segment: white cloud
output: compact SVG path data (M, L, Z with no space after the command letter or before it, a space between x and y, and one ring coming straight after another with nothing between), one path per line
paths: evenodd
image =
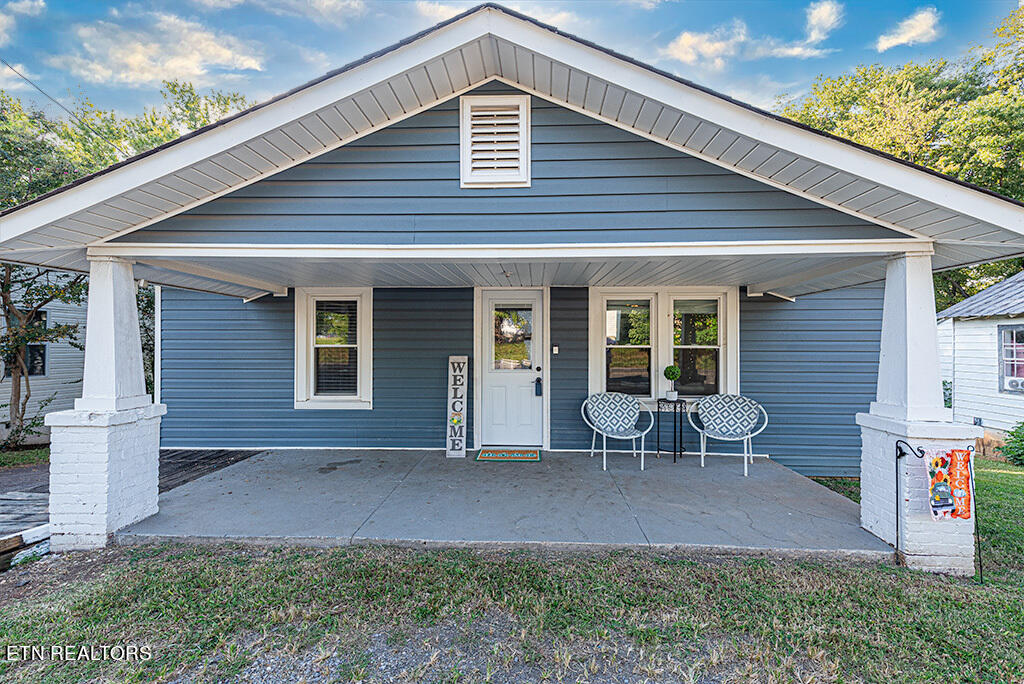
M45 0L16 0L7 4L4 8L5 12L0 12L0 47L7 45L10 41L13 33L16 27L17 21L14 15L33 16L37 16L45 10Z
M931 6L917 10L914 14L900 22L895 29L888 33L883 34L877 39L876 48L880 53L897 46L932 42L940 36L941 32L939 25L941 13Z
M415 6L418 13L422 16L437 22L444 21L462 12L465 8L458 7L448 4L426 0L417 0Z
M23 79L6 66L0 64L0 90L11 91L28 90L31 86ZM34 78L33 74L30 73L23 64L17 63L12 66L27 78Z
M343 24L352 18L364 14L367 8L365 0L192 0L192 2L208 9L217 10L227 9L245 4L279 15L310 18L318 22L339 25Z
M45 10L46 6L45 0L15 0L7 4L6 9L12 13L30 16L39 16Z
M551 6L550 3L537 3L524 5L513 3L502 3L511 10L530 16L538 21L561 28L582 22L581 18L576 14L570 11ZM432 0L417 0L415 6L418 13L422 16L435 22L441 22L480 4L474 1L458 4L445 3Z
M7 45L10 41L12 33L15 27L15 19L9 15L0 12L0 47Z
M666 2L669 2L673 0L619 0L623 4L630 5L646 10L651 10ZM1024 0L1020 1L1024 3Z
M711 32L700 33L685 31L678 36L664 49L665 54L681 62L692 65L701 65L714 70L720 70L725 66L726 58L734 56L744 42L748 40L747 27L743 21L736 19L727 27L719 27Z
M739 19L735 19L728 25L721 26L710 32L698 33L686 31L682 33L662 51L665 55L688 64L698 65L711 70L721 70L731 56L747 60L769 57L806 59L823 56L833 51L819 46L843 23L844 11L843 5L835 0L819 0L806 7L805 37L800 41L786 42L772 36L752 37L745 23Z
M228 34L210 29L197 22L166 13L145 14L149 20L144 28L133 28L114 22L100 21L75 27L74 32L81 47L74 52L51 57L46 62L51 66L69 71L74 76L96 83L119 83L134 86L154 84L167 79L183 79L200 86L212 84L211 70L216 71L218 81L230 76L233 72L251 70L260 71L263 67L262 56L258 48Z

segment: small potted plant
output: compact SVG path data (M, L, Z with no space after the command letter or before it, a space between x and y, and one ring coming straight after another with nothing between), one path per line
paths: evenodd
M674 388L675 381L679 379L681 375L681 371L679 367L675 365L670 365L665 368L663 373L665 378L669 380L672 384L673 389L666 391L666 399L670 401L676 401L678 398L678 393Z

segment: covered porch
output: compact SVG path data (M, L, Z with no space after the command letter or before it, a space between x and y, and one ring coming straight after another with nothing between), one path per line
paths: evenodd
M705 469L691 456L673 464L671 457L650 458L643 473L629 454L610 454L608 472L585 452L544 453L542 462L501 463L445 458L441 450L322 450L269 450L160 495L159 513L119 531L118 543L133 544L180 539L212 542L293 543L328 546L365 543L518 548L575 549L649 548L662 551L717 551L876 559L891 558L891 547L860 527L857 504L769 459L756 458L746 479L735 457L708 457Z

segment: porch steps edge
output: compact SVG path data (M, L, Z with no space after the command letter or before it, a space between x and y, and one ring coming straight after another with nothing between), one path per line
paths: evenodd
M240 544L259 546L302 546L320 548L355 546L385 546L426 549L470 549L500 551L528 550L567 553L587 553L630 550L669 555L690 554L713 557L775 557L791 559L824 559L895 563L893 551L861 549L808 549L673 543L622 543L543 541L482 541L327 537L309 536L253 536L165 535L130 532L119 532L114 534L114 542L120 546L179 543L199 545Z

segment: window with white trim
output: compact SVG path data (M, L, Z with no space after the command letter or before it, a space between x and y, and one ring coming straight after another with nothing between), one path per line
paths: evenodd
M590 288L590 392L622 392L649 401L664 396L666 391L676 390L682 398L739 392L738 373L738 289L734 287L689 287L685 288ZM682 373L674 383L663 376L668 365L677 365Z
M1011 393L1024 393L1024 325L1004 325L998 327L999 351L999 367L1000 391Z
M681 370L681 375L674 383L674 389L682 396L705 396L719 393L720 377L719 299L673 299L673 323L672 327L673 363Z
M643 397L652 396L651 375L652 354L651 333L651 299L610 299L606 301L604 310L605 328L605 391L618 392Z
M296 351L295 408L372 408L372 290L368 288L297 288L295 308Z
M530 95L471 95L460 98L460 171L462 187L528 187L531 181L530 172Z

